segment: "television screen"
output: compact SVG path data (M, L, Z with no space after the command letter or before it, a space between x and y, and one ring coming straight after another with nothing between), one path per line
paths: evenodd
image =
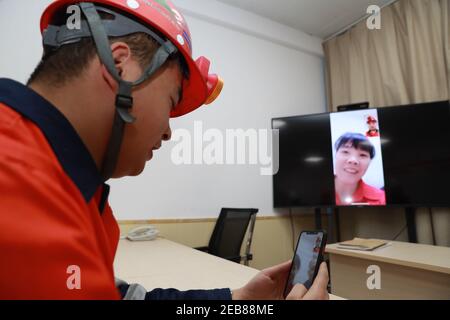
M279 171L274 177L274 207L323 207L346 206L450 206L450 129L450 106L448 101L415 105L362 110L273 119L273 129L279 129Z

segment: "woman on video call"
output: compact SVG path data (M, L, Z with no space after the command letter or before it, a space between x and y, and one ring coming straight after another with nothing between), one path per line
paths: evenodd
M335 145L336 152L335 173L336 205L350 205L354 204L377 205L386 205L385 193L384 191L366 184L362 178L366 173L371 163L375 156L375 148L365 135L357 133L346 133L339 138Z

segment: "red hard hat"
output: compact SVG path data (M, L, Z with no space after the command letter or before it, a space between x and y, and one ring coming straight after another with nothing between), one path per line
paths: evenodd
M183 55L187 63L189 70L189 79L183 82L183 97L179 104L171 114L172 117L178 117L191 112L203 105L212 103L220 94L223 87L223 81L216 74L209 74L210 61L204 57L200 57L195 62L192 56L192 44L190 32L186 22L182 15L175 7L170 0L93 0L89 2L96 4L101 4L116 8L133 16L142 23L146 24L158 31L174 44ZM40 26L42 34L51 22L53 17L60 9L72 4L83 2L79 0L55 0L45 11L42 16Z
M368 116L367 118L367 122L368 124L371 123L377 123L377 122L376 118L372 116Z

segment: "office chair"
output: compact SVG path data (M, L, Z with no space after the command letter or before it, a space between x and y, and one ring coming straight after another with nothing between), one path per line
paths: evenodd
M250 250L255 222L258 209L244 209L222 208L211 237L207 247L200 247L195 249L232 261L238 263L244 260L244 264L248 266L249 261L253 259L253 256L250 252ZM240 255L242 244L248 229L248 234L246 246L245 257Z

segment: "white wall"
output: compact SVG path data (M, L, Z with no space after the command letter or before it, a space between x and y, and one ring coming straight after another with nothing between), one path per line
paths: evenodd
M40 28L39 29L40 16L46 6L52 2L51 0L0 0L0 77L5 78L11 78L24 83L27 81L29 76L39 61L42 54Z
M174 0L185 14L191 29L195 56L204 55L213 60L213 70L225 78L225 89L217 102L183 118L172 120L172 129L186 128L193 133L193 121L203 121L205 131L210 128L224 129L270 129L271 118L302 114L324 112L326 108L324 69L320 40L266 19L212 0ZM169 142L158 152L140 177L112 181L111 204L118 219L127 220L141 219L215 217L221 207L257 207L263 215L275 213L272 204L272 177L260 175L259 166L196 166L175 166L171 160L171 151L175 143ZM0 62L0 76L7 76L24 82L40 57L40 43L38 28L39 15L49 0L0 0L0 31L2 42L2 50ZM10 17L24 17L19 21Z

